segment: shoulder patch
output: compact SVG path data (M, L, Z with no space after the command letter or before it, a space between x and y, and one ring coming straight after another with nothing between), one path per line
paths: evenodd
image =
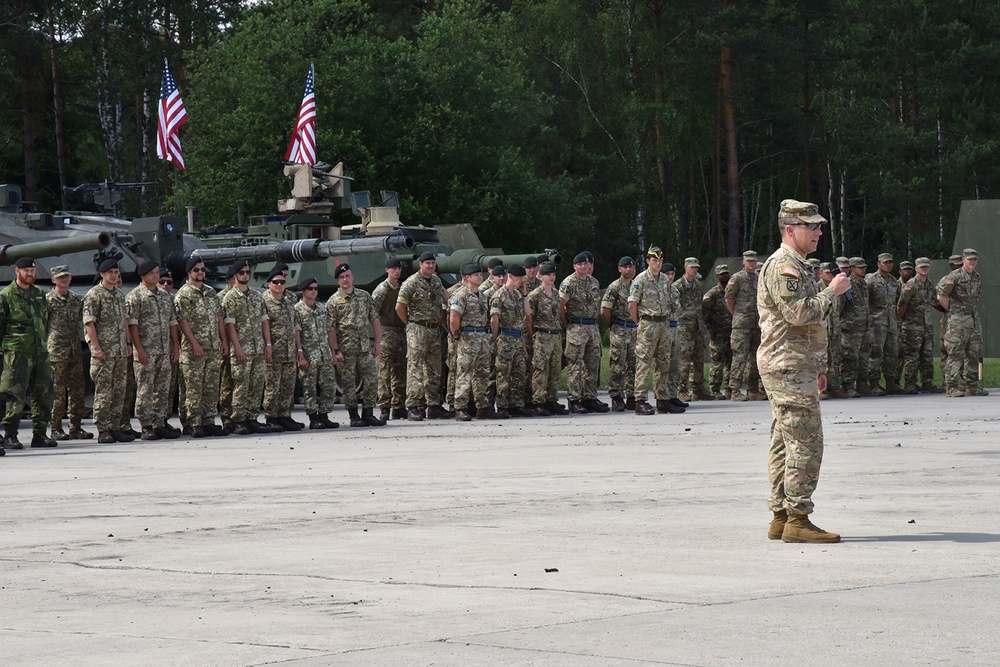
M780 271L781 275L788 277L795 278L800 278L800 271L794 267L790 266L783 266Z

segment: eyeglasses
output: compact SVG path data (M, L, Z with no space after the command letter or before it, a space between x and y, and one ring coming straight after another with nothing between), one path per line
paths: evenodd
M169 284L173 284L174 281L171 279L161 279L160 281L159 279L159 284L164 285Z
M316 286L309 286L304 288L303 287L303 291L314 291L318 290L318 287Z
M271 280L272 284L278 285L282 285L286 284L286 280L275 279L277 280Z
M250 273L250 271L246 269L244 269L237 271L238 276L239 275L249 275Z
M193 272L200 273L204 273L208 270L204 267L194 267L194 268L190 270Z
M821 228L822 223L785 223L789 226L802 226L807 228L811 231L815 231Z

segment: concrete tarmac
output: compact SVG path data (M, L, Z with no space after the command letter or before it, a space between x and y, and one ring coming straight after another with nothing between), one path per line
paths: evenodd
M1000 391L987 397L955 399L934 395L827 401L822 404L827 445L813 519L821 527L844 534L840 545L797 545L768 540L766 463L771 412L768 403L697 402L683 415L636 416L632 413L475 422L391 422L387 427L128 444L63 443L56 449L9 452L0 461L0 658L4 665L286 665L301 667L336 665L573 665L995 665L1000 655L1000 521L998 513ZM332 418L347 419L339 405Z

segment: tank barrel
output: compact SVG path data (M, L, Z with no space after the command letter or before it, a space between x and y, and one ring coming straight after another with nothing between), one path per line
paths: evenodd
M413 248L414 242L412 238L399 235L331 241L322 241L318 239L287 241L278 244L216 249L197 249L191 252L207 264L229 264L241 260L254 264L278 261L292 263L322 260L333 256L402 251Z
M111 242L111 236L107 232L84 234L48 241L23 244L0 245L0 266L13 265L20 257L29 257L33 259L52 257L92 250L100 250L109 246Z
M543 254L547 255L552 263L559 265L562 261L562 256L557 252L548 250L543 253L496 255L485 254L481 249L464 249L456 251L449 256L437 258L437 265L439 273L451 273L458 274L462 264L469 263L478 264L482 270L486 270L493 259L501 259L505 265L516 264L521 264L529 258L539 257ZM411 268L416 271L419 267L418 263L415 259Z

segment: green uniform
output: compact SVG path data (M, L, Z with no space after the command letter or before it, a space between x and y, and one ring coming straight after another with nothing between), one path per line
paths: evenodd
M295 306L296 317L300 332L300 339L309 367L299 369L299 378L302 385L303 401L307 414L316 414L327 415L333 408L336 395L336 378L332 351L329 344L328 334L330 330L326 304L316 301L311 307L301 300Z
M929 279L920 280L919 276L915 276L902 287L898 305L905 309L901 325L901 356L903 361L902 376L904 389L916 389L918 384L916 375L920 374L923 387L927 388L933 385L934 366L933 355L933 331L930 314L936 299L936 289Z
M405 327L395 310L400 286L393 288L387 278L376 287L372 294L382 333L380 354L377 360L379 376L378 405L385 409L394 408L401 409L405 407L406 389L406 373L407 357Z
M979 384L978 364L982 346L980 317L978 307L982 292L982 281L978 271L966 272L963 267L953 271L946 277L942 286L938 288L937 294L950 299L947 335L943 342L948 351L948 356L945 376L949 387L955 389L977 388Z
M758 272L750 273L744 269L734 274L726 286L726 298L734 301L731 338L732 362L730 373L730 387L735 394L745 384L750 392L759 391L759 374L756 358L756 353L761 341L761 333L758 321L757 302Z
M0 392L6 396L7 402L4 425L7 434L16 434L29 389L32 396L32 423L34 432L44 434L51 418L52 406L52 380L47 348L48 315L45 294L34 284L25 291L14 281L0 292L0 342L4 355L4 366L0 379Z
M85 390L81 344L83 300L81 296L71 291L64 296L54 289L45 294L48 311L48 333L47 346L53 381L54 397L51 424L53 430L61 429L63 416L68 415L71 431L80 431L85 412L84 396Z
M601 302L601 309L609 308L611 318L609 334L609 370L608 387L610 398L625 400L634 396L634 388L636 357L637 325L632 319L628 307L628 302L632 281L619 277L608 286Z
M171 367L170 356L172 349L171 327L176 327L177 322L170 298L156 286L151 290L141 284L130 292L126 299L126 311L129 324L137 327L141 346L148 356L148 361L144 365L135 358L133 365L136 387L136 416L144 429L161 426L169 416L169 396Z
M528 297L532 315L532 324L534 331L534 345L532 365L532 397L535 404L540 405L557 401L562 358L561 327L559 312L559 291L553 286L551 293L546 293L543 285L529 293Z
M597 324L602 293L598 281L590 275L580 279L573 273L563 280L559 288L560 299L565 303L566 325L566 340L565 355L567 362L567 376L568 396L570 401L596 400L602 350L599 328Z
M470 290L468 286L459 284L449 301L449 310L458 314L460 318L457 341L453 339L451 347L455 349L455 357L452 372L454 376L454 391L452 404L456 410L467 410L471 398L478 408L484 408L488 403L487 394L489 381L490 351L488 330L489 324L489 316L488 299L478 292Z
M896 307L900 292L898 281L891 276L882 277L880 273L876 272L866 275L865 280L867 284L871 326L870 330L871 344L869 359L869 371L868 380L873 387L878 381L883 374L888 382L895 382L899 351L899 321Z
M444 289L440 279L436 274L424 279L419 273L415 273L402 283L396 302L407 305L408 321L406 328L407 354L406 408L414 410L441 405L442 346L439 332L444 302L443 298Z
M357 389L360 382L362 388L362 408L373 408L377 402L378 380L378 370L372 352L373 324L377 317L373 299L367 291L355 288L350 295L339 289L327 302L328 328L337 330L337 338L344 361L340 366L344 404L348 408L358 408Z
M98 348L105 356L105 360L91 359L90 372L94 385L93 420L100 433L123 430L127 427L126 398L127 357L128 351L125 332L126 314L125 296L119 288L107 289L100 283L89 290L84 298L83 317L84 324L93 323L96 329Z
M265 367L265 384L263 406L266 418L290 418L294 397L294 390L297 373L296 368L297 351L295 339L295 334L299 329L296 319L293 300L287 291L278 300L268 291L263 294L263 300L269 323L272 347L272 363Z
M647 270L638 274L631 284L629 302L636 303L639 317L636 347L636 363L634 379L634 396L637 401L646 401L649 371L653 371L654 395L657 401L664 401L670 398L668 389L672 348L674 343L676 328L671 332L672 301L675 291L665 273L661 272L655 275Z
M732 327L732 316L725 302L725 289L721 284L717 284L702 296L702 312L709 334L711 363L709 385L713 394L722 393L722 388L729 388L730 370L732 359L731 335Z
M685 392L704 389L704 341L705 325L702 319L702 306L703 290L701 281L697 277L689 282L683 275L672 284L679 292L681 309L679 314L677 335L680 351L680 391Z
M222 299L221 306L224 313L224 323L233 325L242 350L246 357L242 362L236 358L235 345L230 344L229 365L233 386L231 401L231 422L236 424L257 419L261 406L266 374L265 347L262 325L268 318L262 295L253 289L242 291L237 287L226 292Z
M495 290L490 302L490 316L498 315L499 325L499 335L497 339L496 366L496 409L523 408L525 403L523 392L525 381L526 368L524 338L525 325L524 298L520 291L512 291L505 287Z
M222 310L215 290L205 284L198 288L191 283L186 283L178 291L174 299L175 312L178 323L186 320L194 337L203 350L201 358L194 355L192 345L186 336L181 336L180 369L183 377L185 397L185 413L182 417L185 426L192 428L213 424L218 410L222 362L222 342L219 330L219 322L222 315Z

